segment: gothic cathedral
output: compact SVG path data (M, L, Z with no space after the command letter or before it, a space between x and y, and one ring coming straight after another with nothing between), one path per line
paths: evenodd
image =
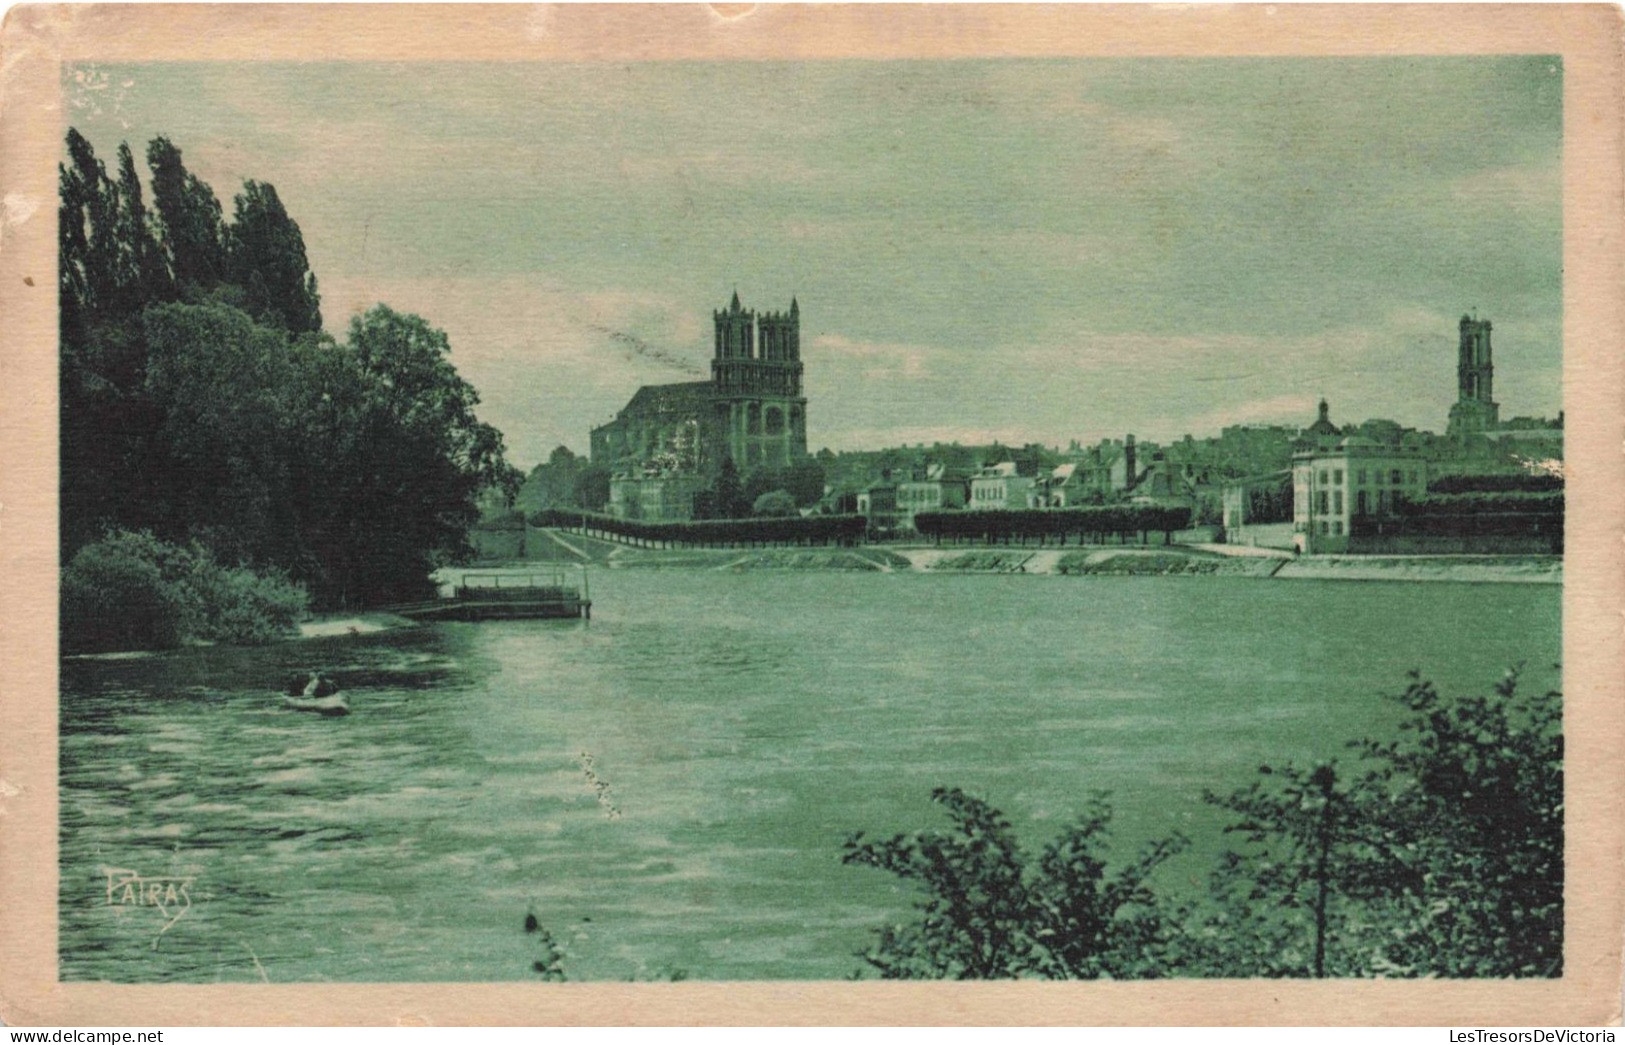
M807 455L806 399L803 395L799 303L793 298L788 312L757 312L743 308L736 291L726 309L714 311L714 348L710 381L643 386L611 421L591 432L591 460L627 477L713 476L726 455L743 475L762 468L783 468Z

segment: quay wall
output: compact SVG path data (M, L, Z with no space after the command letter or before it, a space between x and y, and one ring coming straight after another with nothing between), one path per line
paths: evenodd
M1286 550L1293 548L1293 523L1289 522L1263 524L1245 524L1226 532L1226 542L1232 544Z

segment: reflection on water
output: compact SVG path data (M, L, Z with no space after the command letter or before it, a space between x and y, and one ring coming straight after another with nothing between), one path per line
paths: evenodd
M1002 806L1033 846L1058 827L1088 790L1112 790L1123 847L1177 828L1211 842L1215 820L1198 795L1243 784L1258 761L1337 754L1347 738L1382 729L1392 712L1380 698L1416 667L1448 688L1487 688L1511 662L1527 661L1533 685L1556 685L1560 591L1549 586L1282 582L1226 578L1029 578L620 571L594 576L595 620L442 625L246 650L202 649L146 658L64 662L61 722L61 977L74 981L523 980L532 957L520 924L529 908L565 947L571 977L838 978L851 973L869 932L908 904L886 876L840 865L840 843L850 830L883 833L933 824L932 787L962 785ZM163 911L107 901L107 868L190 879L190 907L166 929ZM334 720L283 710L278 689L289 671L322 666L343 683L353 714Z

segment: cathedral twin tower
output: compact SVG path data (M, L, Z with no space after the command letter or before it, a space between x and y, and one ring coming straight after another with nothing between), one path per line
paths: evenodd
M793 297L788 313L764 312L759 315L742 307L736 291L727 310L713 312L715 328L715 352L712 364L714 405L736 464L746 468L761 466L782 467L806 454L805 399L803 395L799 334L799 304Z

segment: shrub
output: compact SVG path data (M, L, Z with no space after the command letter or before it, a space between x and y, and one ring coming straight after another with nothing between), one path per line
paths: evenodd
M1414 673L1406 690L1392 698L1406 713L1390 739L1353 741L1355 764L1265 765L1250 787L1206 799L1234 814L1227 830L1237 841L1221 854L1204 898L1160 903L1148 884L1152 871L1184 844L1180 838L1154 844L1114 875L1104 864L1107 807L1099 797L1034 863L1023 853L999 811L955 789L933 793L954 822L951 832L921 832L876 843L850 837L843 862L880 868L923 887L913 921L884 928L864 959L887 978L1100 977L1555 977L1563 975L1564 804L1561 694L1528 692L1513 669L1486 695L1447 697Z
M1387 851L1386 879L1413 883L1386 957L1393 968L1413 975L1550 977L1562 975L1564 844L1562 697L1557 691L1542 693L1520 686L1520 673L1513 668L1485 695L1445 696L1413 672L1409 687L1395 698L1409 713L1397 742L1360 741L1355 745L1372 766L1360 785L1375 808L1373 817L1399 842Z
M753 506L753 514L757 516L770 517L789 517L798 515L796 501L789 492L782 490L774 490L764 493L755 499Z
M205 609L191 637L199 639L237 644L259 644L285 637L307 610L308 597L304 588L291 581L279 571L260 574L241 568L224 568L205 557L194 569L190 582Z
M1341 773L1330 762L1307 770L1265 766L1250 788L1209 799L1238 815L1228 830L1245 835L1245 844L1227 853L1212 878L1208 902L1191 906L1181 920L1189 927L1171 960L1189 975L1250 976L1345 976L1546 977L1562 975L1563 787L1560 693L1531 694L1521 690L1513 670L1487 696L1447 697L1416 676L1396 699L1409 713L1394 740L1357 740L1362 768Z
M847 840L843 863L879 868L921 885L926 893L916 904L917 920L880 929L876 946L861 956L885 978L980 979L1027 977L1058 979L1118 978L1154 975L1154 955L1165 931L1146 880L1154 869L1183 846L1183 838L1153 843L1132 864L1109 874L1103 854L1110 813L1102 795L1093 798L1075 824L1049 844L1034 864L1019 847L1003 814L986 803L957 789L937 789L932 797L954 821L951 833L921 832L868 843L858 833Z
M184 548L158 540L147 532L116 531L80 550L61 573L60 628L64 650L74 652L172 648L192 639L256 644L284 636L307 608L306 590L279 572L261 576L245 568L224 568L199 544Z
M60 630L64 649L73 652L171 648L182 644L201 614L193 591L174 582L176 549L144 533L118 532L81 549L62 572L60 598Z
M1450 493L1433 492L1422 498L1403 503L1399 509L1403 515L1455 515L1479 513L1543 513L1561 516L1565 510L1564 490L1560 487L1554 490L1465 491Z

